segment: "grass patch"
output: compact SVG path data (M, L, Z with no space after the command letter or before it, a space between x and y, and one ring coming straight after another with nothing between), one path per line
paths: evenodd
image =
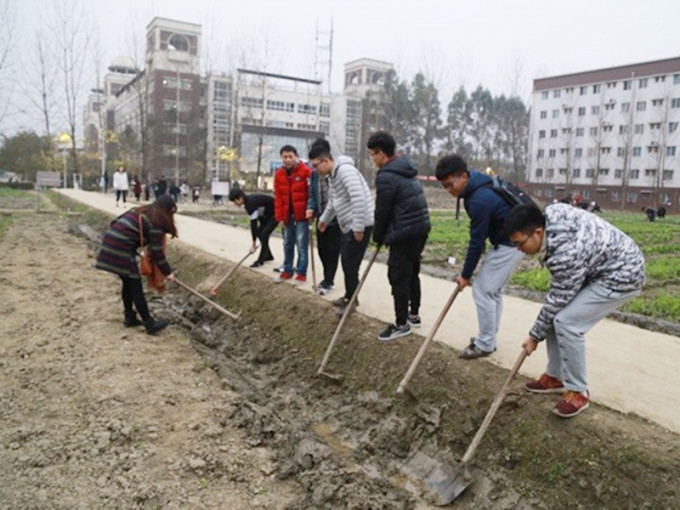
M550 274L547 269L539 268L530 269L516 272L511 276L511 284L520 286L526 289L537 291L546 292L549 290L550 284Z
M0 214L0 240L4 239L4 235L7 230L11 224L12 220L12 215L10 214ZM2 188L0 188L1 192Z
M661 318L672 321L680 322L680 298L667 294L653 296L641 296L634 299L624 307L624 310L633 313L637 313L643 315Z
M8 197L15 198L27 198L33 196L33 191L27 190L0 187L0 198Z

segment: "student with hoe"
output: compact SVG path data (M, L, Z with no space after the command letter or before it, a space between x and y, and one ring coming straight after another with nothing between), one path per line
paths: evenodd
M370 136L367 143L368 150L374 164L379 169L376 178L376 195L375 220L373 238L376 243L389 246L388 277L392 290L396 320L378 335L378 339L387 342L411 334L411 325L419 328L421 321L418 315L421 302L421 291L419 275L421 254L431 227L428 207L421 184L417 179L417 168L404 156L395 155L396 143L390 133L379 131Z
M278 282L287 281L293 279L293 266L296 246L298 254L295 283L305 283L308 263L309 224L306 216L311 170L307 165L299 160L296 148L290 145L286 145L279 149L283 164L276 172L274 178L275 219L283 227L284 247L284 267L279 276Z
M470 285L470 281L486 247L486 239L490 241L491 245L472 284L473 298L476 306L478 323L478 333L459 356L465 359L474 359L490 355L496 350L498 333L503 307L502 291L512 272L523 255L513 244L503 232L504 221L511 209L511 205L493 190L491 177L474 170L468 170L466 161L458 155L449 155L441 158L436 167L436 177L445 189L453 196L464 201L464 207L470 219L469 234L470 238L462 272L455 280L461 290Z
M171 196L163 195L151 204L131 209L114 220L103 238L101 248L97 256L95 268L117 274L122 282L122 297L125 318L124 323L126 327L131 327L143 325L149 334L156 333L168 325L169 321L165 319L157 320L151 317L144 295L141 278L136 258L141 236L141 244L150 246L152 260L170 282L175 278L171 268L165 257L163 242L165 233L177 238L177 231L174 223L175 203ZM141 317L141 322L135 312L135 308ZM140 216L142 231L140 235Z
M309 160L322 178L330 177L330 198L319 220L318 227L320 232L325 232L327 226L336 216L342 234L340 252L345 281L345 295L332 303L338 307L337 313L342 316L359 283L359 268L367 247L373 227L373 200L366 180L349 158L341 157L335 162L328 148L323 144L315 144L310 151Z
M228 199L238 206L244 206L246 211L250 218L250 223L252 239L252 245L250 249L251 254L255 252L256 248L256 242L259 238L261 245L261 249L258 259L249 266L252 268L261 267L264 263L274 259L269 247L269 240L270 236L277 224L274 215L274 197L264 194L247 194L240 188L235 187L230 190Z
M528 355L535 350L539 342L546 340L548 359L546 371L536 380L526 383L526 390L535 393L559 393L564 395L552 412L563 418L574 417L589 406L589 395L586 377L585 334L598 322L626 302L639 294L645 280L644 256L636 243L624 233L595 214L564 204L554 204L546 207L545 212L531 205L520 205L513 208L505 220L505 230L517 248L527 254L537 254L550 272L551 282L544 304L523 345Z

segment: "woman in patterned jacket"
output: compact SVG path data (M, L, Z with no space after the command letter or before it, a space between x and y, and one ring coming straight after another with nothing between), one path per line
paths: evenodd
M95 267L118 275L122 281L122 295L125 317L124 323L126 327L131 327L143 325L149 334L156 333L168 325L169 321L165 319L157 320L151 317L144 294L136 257L140 242L140 215L142 227L142 244L150 246L152 260L170 282L174 279L171 268L165 257L163 249L163 237L167 233L174 237L178 236L174 221L174 214L177 208L174 200L168 195L162 195L151 204L131 209L114 220L102 240L102 246L97 256ZM141 322L133 309L135 308L141 317Z
M539 253L551 276L550 288L542 308L522 347L531 354L542 340L546 339L548 359L546 371L539 379L526 383L526 390L535 393L561 393L563 397L553 410L554 414L564 418L574 417L589 406L589 393L587 388L584 335L598 322L626 302L639 294L645 281L645 262L641 250L633 240L621 231L596 215L576 207L560 203L546 206L544 213L532 205L521 205L513 208L505 221L505 230L517 248L527 254Z

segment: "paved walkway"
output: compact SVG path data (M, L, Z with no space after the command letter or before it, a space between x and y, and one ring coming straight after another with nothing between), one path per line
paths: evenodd
M589 333L587 345L589 388L594 401L625 413L635 413L680 434L680 372L676 365L680 360L680 338L653 332L605 319ZM251 242L250 231L181 215L182 208L193 209L195 204L180 205L176 221L181 242L235 263L244 256ZM480 364L488 362L507 368L512 366L520 352L521 345L540 308L540 304L513 297L506 296L498 350L492 357L470 362ZM476 316L471 290L466 289L457 298L434 339L461 350L468 344L469 338L476 333ZM362 290L360 312L388 323L394 320L392 302L385 264L375 263ZM453 282L421 274L423 297L421 312L423 326L418 332L425 337L454 288ZM115 207L113 195L66 189L65 194L90 206L115 214L121 214L125 209ZM541 347L524 362L521 373L530 377L538 376L543 370L546 362L545 348ZM283 260L282 240L273 236L270 245L278 264ZM341 295L343 276L339 267L335 290L327 296L318 299L335 299ZM274 280L277 274L272 271L274 265L270 263L259 269L248 269L262 273ZM302 288L312 292L310 265L309 280ZM315 253L317 275L322 264Z

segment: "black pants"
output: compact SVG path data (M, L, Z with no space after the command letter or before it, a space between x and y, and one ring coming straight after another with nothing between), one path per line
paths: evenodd
M146 320L150 318L147 302L144 296L142 283L141 279L136 279L123 276L120 276L122 283L122 297L126 318L133 317L134 315L133 303L142 320Z
M390 244L388 263L388 277L392 290L397 325L406 325L410 306L411 314L418 315L421 302L421 291L419 275L421 254L428 236L402 243Z
M263 224L261 224L260 229L257 236L261 244L261 248L258 261L263 263L269 260L273 260L273 256L269 247L269 239L277 224L276 219L272 216Z
M122 197L123 203L126 203L127 191L128 190L118 190L118 188L115 192L116 202L118 202L122 195Z
M341 261L344 274L345 284L345 298L350 299L358 285L359 278L358 274L360 265L372 234L372 227L366 227L364 231L363 240L359 242L355 240L353 230L347 233L342 235L341 250Z
M317 245L318 251L323 267L324 274L323 283L330 285L334 285L334 280L338 265L341 249L342 233L338 224L335 223L331 225L327 225L325 232L321 233L317 228Z

